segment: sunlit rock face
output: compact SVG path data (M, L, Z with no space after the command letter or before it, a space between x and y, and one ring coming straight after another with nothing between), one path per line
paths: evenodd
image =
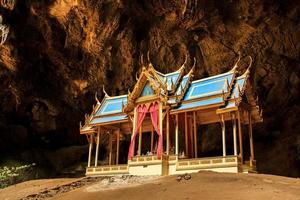
M0 49L0 110L0 151L9 154L27 149L54 150L71 145L86 144L85 138L79 136L78 123L84 118L84 114L91 111L95 91L101 97L103 83L110 95L124 94L134 86L136 73L141 71L141 56L149 51L151 60L156 69L164 73L174 71L183 63L186 53L189 58L188 62L191 66L193 56L197 59L195 78L201 78L230 70L240 51L243 57L239 69L242 74L250 61L245 57L250 54L254 59L252 70L255 83L254 88L259 97L259 103L264 110L264 123L254 126L255 154L260 172L294 176L300 176L300 122L299 86L300 24L300 4L295 1L275 1L247 0L243 1L217 0L179 0L127 0L61 0L45 1L27 0L18 2L13 11L1 8L4 22L11 27L7 42ZM219 144L205 140L208 146ZM245 144L249 139L245 136Z

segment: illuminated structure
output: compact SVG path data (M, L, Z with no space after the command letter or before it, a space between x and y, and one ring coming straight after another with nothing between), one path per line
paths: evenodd
M175 72L164 74L156 71L150 61L147 67L143 67L132 92L125 95L110 97L104 90L105 96L101 103L96 99L97 103L93 108L92 114L86 116L85 124L80 127L80 133L87 136L89 143L89 150L88 165L86 175L109 175L120 174L143 175L164 175L194 172L201 170L211 170L221 172L247 172L256 170L256 165L254 154L252 124L262 121L261 112L254 97L251 85L250 67L240 76L238 76L237 62L230 71L221 74L198 80L192 80L195 64L189 72L185 75L186 62ZM220 132L210 132L216 137L222 138L222 154L218 157L201 157L201 125L214 124L220 126ZM248 125L247 132L249 144L249 160L244 156L243 143L244 125ZM99 150L100 142L105 147L106 151ZM99 154L103 158L100 165ZM229 148L226 143L232 144ZM229 156L228 149L232 150ZM119 154L122 147L123 153Z

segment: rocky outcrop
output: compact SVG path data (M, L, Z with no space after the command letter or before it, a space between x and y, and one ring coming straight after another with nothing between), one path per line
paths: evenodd
M7 42L0 49L0 76L1 80L0 91L0 125L1 129L0 142L1 151L9 153L26 148L39 148L54 149L66 146L86 143L85 138L80 137L78 131L78 122L83 119L84 113L89 112L94 101L94 93L102 94L102 85L106 85L106 89L111 95L124 94L135 82L135 74L141 70L140 56L149 50L152 62L159 71L168 72L177 69L184 60L185 54L189 56L189 64L195 56L197 60L195 75L198 78L223 72L231 68L239 52L243 55L240 70L241 74L245 69L247 61L245 56L250 55L254 58L253 70L255 83L254 89L260 97L259 102L264 111L264 123L255 126L255 150L260 172L294 176L299 176L300 131L299 120L299 84L300 26L299 22L300 6L298 2L290 1L266 1L252 0L240 1L156 0L130 1L118 0L70 0L38 1L18 1L13 11L1 8L5 24L11 26Z

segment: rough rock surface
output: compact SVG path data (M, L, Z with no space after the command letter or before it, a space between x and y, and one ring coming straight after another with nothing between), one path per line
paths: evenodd
M40 149L55 150L62 147L86 143L85 138L79 136L78 123L84 118L84 114L91 111L95 91L101 96L103 83L110 95L124 94L134 86L136 72L141 71L140 56L149 50L152 62L159 71L170 72L178 68L184 60L184 55L188 53L190 65L193 57L197 58L196 79L228 71L232 66L240 50L243 56L240 68L241 72L245 71L248 61L245 56L250 55L254 58L253 68L255 84L254 88L260 98L259 102L264 110L264 123L254 126L255 152L260 172L294 176L300 176L300 125L298 121L300 116L299 91L300 79L299 75L300 35L300 3L295 1L263 0L202 0L87 0L61 0L45 1L28 0L18 1L14 11L0 9L5 23L11 27L8 39L4 45L0 47L0 129L0 151L9 156L25 149Z

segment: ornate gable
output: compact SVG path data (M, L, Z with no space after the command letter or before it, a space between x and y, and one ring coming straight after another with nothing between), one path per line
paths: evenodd
M137 83L136 83L132 92L128 91L128 102L126 106L124 108L124 112L128 113L129 112L134 109L135 103L139 98L146 98L151 96L153 97L162 95L162 96L166 95L165 90L165 86L158 76L155 72L153 74L153 67L150 63L148 68L143 67L142 72L137 80Z

